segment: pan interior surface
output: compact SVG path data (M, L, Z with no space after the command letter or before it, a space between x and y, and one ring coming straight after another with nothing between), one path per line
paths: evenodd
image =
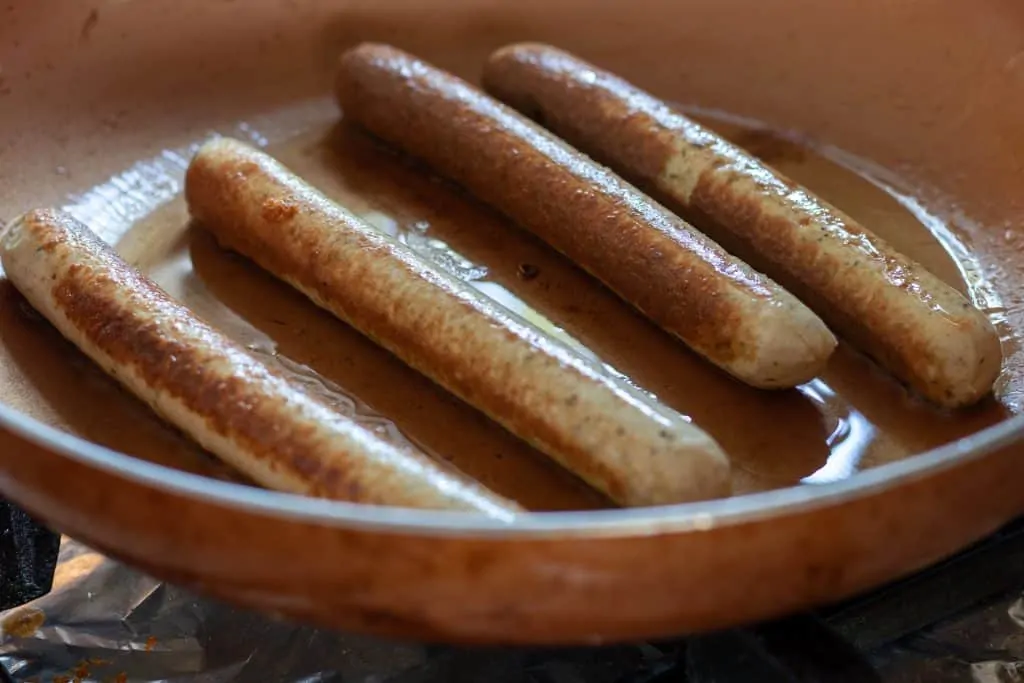
M167 577L235 601L347 628L454 640L584 642L719 627L838 597L921 566L990 530L1019 504L1008 484L1024 406L1024 236L1024 131L1016 114L1024 109L1024 11L1002 0L871 2L647 0L628 3L450 0L337 1L69 0L58 11L39 2L0 6L0 221L41 205L66 208L192 310L337 409L398 444L409 442L538 513L506 525L457 514L377 508L301 498L260 490L165 425L59 336L5 280L0 280L0 422L27 456L47 454L64 477L87 471L118 491L71 491L3 452L0 491L109 552ZM701 360L560 255L464 192L347 122L329 94L339 52L365 39L392 43L476 83L485 56L506 43L530 39L568 49L664 98L842 209L968 296L994 322L1003 340L1004 370L993 395L970 409L943 413L921 402L843 342L823 375L794 391L764 392L741 385ZM720 442L732 460L735 497L666 508L619 510L548 459L241 257L223 250L189 218L181 192L185 167L199 144L215 135L234 136L264 149L312 184L417 252L692 419ZM627 589L636 600L622 615L593 615L594 606ZM304 564L303 576L259 562L291 552ZM424 562L421 575L377 559L386 552ZM224 513L223 528L186 526L214 509ZM752 589L744 597L712 579L723 572ZM180 520L159 519L155 499L174 504ZM666 591L688 595L709 580L705 596L666 602ZM962 482L961 514L945 508ZM891 554L868 552L883 534ZM141 513L118 526L131 502ZM429 539L448 544L434 558ZM193 543L179 559L172 543ZM997 459L1002 476L982 474Z
M131 25L139 8L114 5L85 14L74 53L107 68L93 80L109 88L90 136L66 130L83 123L69 120L36 146L36 175L20 175L5 202L6 213L47 201L61 204L203 317L346 413L395 442L411 442L536 511L607 508L608 503L526 445L240 257L227 253L190 222L180 191L185 166L199 142L220 133L258 144L327 194L454 274L693 419L721 443L734 462L734 491L739 494L829 483L970 436L1019 412L1021 394L1012 285L992 248L991 225L962 210L963 201L852 144L837 146L811 132L715 106L724 96L695 102L684 87L664 85L650 89L847 212L969 296L997 324L1003 336L1006 368L994 397L956 415L937 411L910 396L862 356L843 344L824 375L792 392L758 392L727 378L653 326L573 265L472 198L348 124L328 97L314 89L331 69L325 63L310 67L308 54L280 63L289 38L282 28L264 41L277 40L274 72L305 69L304 77L263 84L258 93L233 70L241 60L206 42L172 64L169 74L147 78L150 94L126 86L140 75L112 59L109 32ZM33 314L6 282L0 289L0 363L6 404L41 421L117 451L182 470L245 484L243 480L153 417ZM59 81L64 74L51 64L6 78L7 100L27 97L31 79ZM154 129L153 98L175 85L177 97L162 112L165 135ZM322 23L340 49L361 20ZM201 102L215 84L232 88L217 100L258 100L221 109ZM210 83L182 83L187 62L207 64ZM620 53L604 59L609 67L635 70ZM32 10L18 10L15 24L39 21ZM683 78L662 68L646 80ZM153 59L155 48L136 46L142 58ZM140 39L130 32L119 40L130 45ZM52 156L52 164L38 163L42 151ZM8 149L31 144L16 137ZM463 72L478 66L464 57ZM262 31L257 10L251 28ZM84 85L82 96L99 94Z
M759 392L730 379L646 321L568 261L417 164L395 154L344 121L329 101L312 101L277 113L261 125L236 123L221 131L265 147L273 156L374 225L582 353L600 359L610 371L652 393L711 433L731 455L736 494L829 483L967 437L1014 414L1014 388L1005 381L996 397L956 415L938 411L913 398L858 353L843 345L822 376L792 392ZM392 442L410 443L452 463L489 487L537 511L599 509L608 504L540 454L240 256L221 250L206 232L191 224L180 190L184 169L197 142L162 151L65 200L64 208L90 226L191 309L323 399ZM15 408L109 448L170 467L244 483L241 478L159 421L28 309L9 285L3 291L0 325L12 381L22 386L10 402ZM863 221L876 226L883 237L970 296L1012 337L1001 297L970 249L971 234L894 186L884 172L837 150L816 148L754 123L697 111L694 115ZM275 131L302 127L302 133L282 136Z

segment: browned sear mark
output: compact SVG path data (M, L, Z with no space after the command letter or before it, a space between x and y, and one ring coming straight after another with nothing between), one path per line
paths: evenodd
M262 205L262 217L269 222L280 223L288 220L294 217L298 212L298 207L293 203L286 200L275 198L267 198Z
M213 378L205 369L206 356L180 340L164 336L157 325L140 325L133 312L111 302L109 295L118 282L131 281L147 302L169 319L186 319L189 313L152 284L141 279L125 265L112 265L113 275L105 275L78 264L69 267L66 275L55 283L54 297L62 311L90 340L117 362L134 366L148 384L181 400L206 417L211 428L224 435L231 435L261 460L279 462L312 483L309 494L323 496L340 494L355 500L362 494L358 485L340 465L327 464L313 455L318 449L313 427L282 432L274 421L266 418L275 403L272 397L252 398L248 393L248 382L274 383L277 376L261 367L251 366L248 376L235 376L222 381ZM234 348L218 345L215 351L239 358ZM236 409L220 409L224 406L246 406Z

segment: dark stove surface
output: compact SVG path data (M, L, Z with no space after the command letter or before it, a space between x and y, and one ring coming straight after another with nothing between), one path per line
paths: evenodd
M30 601L48 592L58 556L60 537L44 528L24 512L0 499L0 611Z
M0 634L0 665L14 681L118 681L174 681L180 683L328 683L723 683L732 682L783 683L952 682L1005 683L1024 680L1024 523L1023 519L960 554L910 578L839 605L761 625L670 642L596 648L546 649L498 648L464 649L391 642L301 628L201 600L107 561L75 585L75 591L58 591L31 603L46 612L46 624L31 634ZM55 558L54 538L16 512L18 532L0 534L0 558L7 600L23 599L46 591ZM64 547L61 555L89 553L88 549Z

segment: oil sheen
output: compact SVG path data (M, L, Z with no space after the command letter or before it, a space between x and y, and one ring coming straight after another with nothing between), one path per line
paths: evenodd
M307 132L273 143L245 123L230 133L258 144L315 186L384 231L578 351L602 363L606 371L657 397L715 436L732 458L736 493L834 481L960 438L1006 418L1014 409L1002 388L979 406L953 414L938 411L917 400L857 352L842 343L823 375L793 391L769 392L748 388L706 363L553 250L429 171L342 123L326 108L313 110ZM105 184L70 199L67 207L193 310L336 408L393 441L406 441L453 464L491 488L535 510L589 509L609 504L536 451L244 259L221 250L205 232L191 227L179 188L191 147L147 159ZM742 121L696 112L695 117L846 212L966 294L991 315L1010 345L1013 337L1000 315L1002 304L956 231L912 198L883 183L873 168L840 151L820 149ZM241 480L160 422L91 365L42 320L21 310L8 286L0 291L0 335L11 356L41 354L45 361L22 371L27 390L42 395L50 413L36 417L132 455L211 476ZM62 400L68 386L92 395L88 400Z

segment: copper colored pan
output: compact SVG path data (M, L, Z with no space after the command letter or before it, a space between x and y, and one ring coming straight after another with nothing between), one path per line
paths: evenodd
M30 311L5 282L0 292L0 491L60 529L156 575L240 604L345 629L441 641L583 643L686 633L765 618L848 596L938 560L1024 511L1023 417L1024 251L1024 7L1014 0L636 1L630 3L373 0L320 1L69 0L0 4L0 217L7 219L36 206L66 206L195 311L393 438L408 438L539 513L508 526L467 516L328 503L264 491L247 485L152 417ZM846 210L973 297L997 322L1004 337L1005 369L994 398L964 413L942 415L906 398L900 387L844 346L822 378L799 392L767 393L741 386L704 364L544 245L342 122L329 94L339 51L362 40L388 41L475 81L489 51L515 40L545 41L577 53L676 103ZM313 183L520 310L572 337L711 432L733 456L736 496L706 504L617 511L521 443L246 262L217 249L203 232L190 229L178 189L191 147L214 131L245 137L266 148Z

